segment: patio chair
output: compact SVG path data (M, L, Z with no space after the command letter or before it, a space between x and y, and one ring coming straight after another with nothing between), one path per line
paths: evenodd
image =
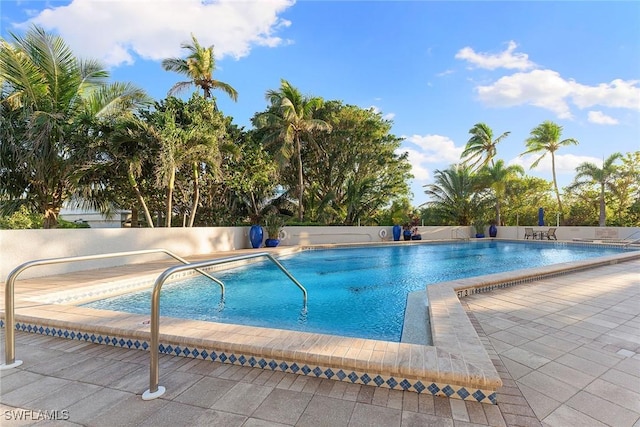
M524 237L525 239L529 239L530 236L533 239L535 239L535 235L533 229L534 228L525 228L525 232Z
M557 240L556 233L555 235L556 228L548 228L550 229L546 232L544 232L544 235L540 237L543 238L541 237L546 236L548 240Z

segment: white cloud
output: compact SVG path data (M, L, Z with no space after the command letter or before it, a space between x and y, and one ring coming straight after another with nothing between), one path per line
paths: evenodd
M627 108L640 110L640 87L638 81L625 81L618 79L613 81L609 84L605 83L594 86L589 86L562 78L558 72L546 69L514 74L500 78L493 84L475 87L480 99L486 105L497 107L508 107L522 105L534 105L554 112L559 118L568 119L573 117L569 104L569 100L580 109L599 105L608 107Z
M430 169L425 165L430 162L425 154L417 150L409 148L409 149L401 148L397 150L397 154L401 154L405 152L408 153L408 159L410 163L412 168L411 172L414 176L414 179L420 181L428 180L431 174Z
M616 79L609 83L602 83L596 86L588 86L572 82L573 88L572 98L574 103L581 109L591 107L595 105L618 108L624 108L640 110L640 80L625 81L620 79Z
M421 157L424 162L433 163L458 163L464 147L456 147L454 141L445 136L437 135L414 135L406 137L406 141L411 143L418 147L423 157Z
M611 125L615 125L619 123L618 120L605 114L600 111L588 111L588 121L596 124Z
M113 1L73 0L69 5L46 9L28 21L17 26L25 27L35 23L49 30L54 30L59 33L79 57L100 59L109 66L115 66L134 63L134 53L146 59L158 60L170 57L179 57L185 55L179 45L190 41L192 32L203 46L214 45L216 58L230 56L236 59L248 55L253 46L275 47L285 42L275 34L282 28L289 26L290 22L279 17L280 13L294 4L294 0L242 1L221 0L208 2L197 0L183 0L179 1L157 0L153 2L139 1Z
M490 106L499 107L508 107L529 104L544 108L553 111L561 118L572 118L570 108L565 100L571 93L570 83L563 79L557 72L550 70L534 70L527 73L518 73L500 78L491 85L475 87L481 101Z
M385 120L392 120L394 119L396 114L394 113L388 113L384 115L381 117Z
M510 40L506 50L496 54L486 53L477 53L470 47L465 47L456 53L455 58L467 61L476 67L480 68L493 70L499 68L526 70L535 67L535 63L529 60L527 54L514 52L518 44Z

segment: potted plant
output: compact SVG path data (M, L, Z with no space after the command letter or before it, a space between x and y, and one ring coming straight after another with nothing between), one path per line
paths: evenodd
M280 240L279 239L280 233L285 223L284 217L276 211L271 211L265 216L264 221L264 227L267 233L267 238L265 242L265 247L275 247L279 244Z

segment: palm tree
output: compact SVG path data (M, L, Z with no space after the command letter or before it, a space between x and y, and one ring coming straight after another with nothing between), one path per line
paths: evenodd
M484 123L477 123L468 131L472 135L467 143L464 150L461 155L464 164L469 165L474 172L490 163L494 165L493 159L496 155L497 145L499 143L511 133L509 131L505 132L494 140L492 129Z
M268 90L265 97L271 104L270 110L258 116L256 121L259 127L269 129L264 137L263 142L277 144L277 158L280 164L284 165L291 162L291 159L295 157L298 177L298 219L302 222L304 214L303 202L304 186L304 180L302 158L302 146L305 138L311 138L311 131L318 130L331 131L331 126L323 120L313 118L314 111L322 105L322 99L315 97L311 98L303 96L298 89L294 87L287 81L282 78L280 90Z
M205 99L211 98L211 93L212 89L219 89L227 93L233 101L237 101L238 93L233 87L226 83L214 79L213 74L215 67L215 60L213 50L213 46L205 47L201 46L195 36L192 34L192 43L184 43L180 46L190 52L186 59L180 58L167 58L162 61L162 67L168 71L173 71L187 76L190 80L176 83L167 94L171 96L181 91L185 90L188 86L194 85L202 89Z
M139 186L138 179L142 172L143 163L148 160L149 150L149 136L153 134L147 123L134 116L121 120L116 123L113 130L108 135L109 142L107 148L109 152L107 155L117 174L119 168L123 168L129 184L135 195L139 205L142 207L148 227L153 228L154 224L148 207L143 196Z
M560 147L570 145L578 145L578 140L571 138L560 140L562 133L562 126L550 121L546 121L536 127L530 132L530 136L526 141L527 150L520 155L522 156L528 154L542 152L541 156L533 162L530 168L535 168L544 157L549 152L551 156L553 184L557 200L559 213L562 217L563 210L557 183L555 164L555 153Z
M589 162L585 162L579 165L576 169L577 174L574 179L574 183L568 188L573 189L594 184L598 184L600 188L599 197L599 226L602 227L606 226L606 217L605 190L615 191L615 180L617 177L617 168L614 161L622 158L622 153L616 152L603 161L603 167L599 168L593 163Z
M510 180L511 181L518 175L524 175L524 169L518 165L512 165L505 167L503 160L499 160L490 166L484 166L480 171L481 178L486 180L487 184L494 192L496 200L496 224L501 225L501 205L505 197Z
M13 44L0 40L0 80L2 87L0 102L3 111L2 152L2 165L12 164L20 167L19 173L0 165L1 179L10 178L12 184L0 188L0 198L11 201L0 205L5 212L18 208L20 204L30 206L32 211L40 211L44 216L44 228L56 227L61 206L74 195L82 195L83 180L80 174L91 160L83 156L86 151L79 149L97 138L95 126L101 120L112 119L148 101L143 91L128 84L107 83L108 74L98 62L79 60L60 37L48 34L41 28L34 26L22 37L12 34ZM104 207L96 197L94 206Z
M473 174L468 166L462 165L454 165L445 170L436 170L434 174L434 183L426 185L425 193L432 199L426 205L434 209L440 218L450 225L470 225L481 217L487 202L487 193L481 190L482 185L478 175Z

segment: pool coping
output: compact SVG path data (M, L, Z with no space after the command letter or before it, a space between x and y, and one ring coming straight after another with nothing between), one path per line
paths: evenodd
M502 381L459 300L466 295L492 290L581 270L640 258L640 250L598 258L465 279L426 286L434 346L392 342L201 321L162 317L160 327L160 349L162 353L262 368L343 381L488 403L496 403L496 390L502 385ZM131 348L148 349L150 340L148 316L93 309L60 303L37 301L48 293L46 286L22 296L18 288L16 295L16 328L24 331ZM59 288L62 279L54 282L53 287ZM38 279L29 279L24 282L38 283Z

